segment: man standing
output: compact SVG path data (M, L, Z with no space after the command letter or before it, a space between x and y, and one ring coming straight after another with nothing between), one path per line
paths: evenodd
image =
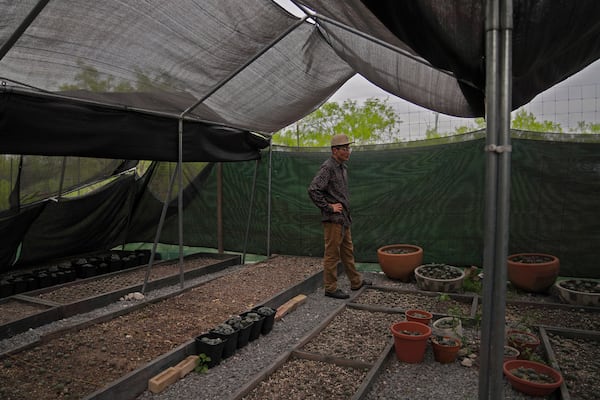
M371 285L370 281L362 279L361 274L357 272L353 253L353 244L351 234L351 221L347 175L347 169L345 162L349 160L351 142L345 134L337 134L332 137L331 144L331 157L324 162L313 179L308 189L309 196L313 202L321 211L325 243L323 266L324 270L324 282L325 296L341 299L349 298L349 295L337 287L337 264L341 261L350 282L351 290L358 290L364 285Z

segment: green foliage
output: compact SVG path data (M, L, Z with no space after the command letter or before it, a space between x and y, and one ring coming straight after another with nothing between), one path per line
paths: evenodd
M543 132L550 132L561 133L563 132L562 128L560 124L545 120L546 121L538 121L532 113L522 109L517 111L511 123L511 127L515 129L530 131Z
M589 134L599 134L600 132L600 123L588 123L584 121L578 121L577 126L577 127L570 130L571 132Z
M428 127L426 130L425 135L426 133L426 139L433 139L442 137L442 134L437 131L436 128L434 128Z
M460 126L455 128L454 134L463 134L477 130L485 129L486 125L485 119L483 118L477 118L473 120L474 124L475 125L468 125Z
M165 90L175 86L175 81L166 72L160 71L153 76L136 69L134 72L135 78L135 84L125 80L118 81L112 76L101 73L96 69L83 63L79 59L77 63L81 71L74 77L74 83L61 85L58 89L63 91L84 90L95 92L131 92L135 91L140 92L158 90Z
M211 359L210 357L203 353L199 354L196 364L195 371L195 372L200 373L204 373L208 371L208 364L210 363Z
M394 127L401 122L398 116L386 100L372 98L367 100L360 106L355 100L347 100L340 104L336 102L329 102L296 123L294 127L277 132L273 137L274 144L298 147L325 147L329 146L331 136L335 134L344 133L353 139L358 144L368 144L384 142L390 142L394 140Z
M479 276L481 269L475 269L466 274L465 272L465 277L463 281L462 287L465 292L470 292L474 293L481 294L482 290L482 284L481 280ZM474 268L476 267L471 267Z

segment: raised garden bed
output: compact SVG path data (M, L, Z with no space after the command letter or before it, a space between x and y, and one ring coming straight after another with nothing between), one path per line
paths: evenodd
M390 310L395 310L398 312L403 312L410 309L422 309L438 315L447 315L454 311L459 312L461 316L470 317L474 316L472 309L476 306L477 296L449 294L442 297L438 294L428 294L420 292L384 287L373 287L366 289L359 295L353 299L353 303L368 306L373 309Z
M126 314L107 317L43 337L34 346L0 355L0 380L4 383L0 388L0 398L35 398L41 400L68 396L72 398L83 398L103 388L122 377L181 347L197 336L223 321L231 315L245 311L248 307L289 288L321 270L320 259L305 258L302 264L296 257L293 268L285 263L257 263L208 282L194 288L187 288L180 293L133 310L127 310ZM267 290L264 281L270 281ZM113 393L105 398L115 398ZM37 379L30 379L34 372Z
M294 258L292 264L265 266L269 263L247 266L219 279L214 280L108 321L90 321L87 325L43 337L35 347L0 356L0 379L8 384L0 388L0 398L20 397L12 391L16 384L24 398L34 397L39 399L64 397L66 393L75 398L86 397L90 399L134 398L145 387L148 377L179 361L190 352L190 339L222 322L231 315L245 311L275 292L273 284L285 290L295 282L303 282L310 272L321 271L320 259L309 259L306 265ZM304 382L302 389L309 393L325 381L338 388L351 388L354 398L376 399L378 387L398 385L398 392L415 399L422 399L429 386L410 387L416 374L443 376L435 385L450 385L458 379L465 390L463 398L473 398L477 391L477 368L466 368L457 363L442 365L434 362L431 350L427 351L425 361L418 365L407 365L394 359L392 346L385 346L385 339L391 345L390 320L402 320L401 312L409 308L431 309L440 314L449 314L448 303L443 310L435 311L434 306L453 300L473 310L472 297L459 295L446 297L438 295L427 296L417 291L375 287L365 287L349 302L339 302L346 307L343 313L336 313L298 344L297 349L280 355L267 373L263 371L251 382L254 386L243 395L249 395L258 385L287 393L294 399L297 381ZM466 343L471 352L477 353L479 336L476 326L467 326L465 330ZM392 300L392 306L371 304L369 297L382 301L378 291L385 292L385 302L389 293L410 296ZM293 366L295 372L291 380L289 372L284 364ZM210 310L216 312L215 319L201 314ZM333 339L336 334L346 344L338 345ZM96 345L100 336L105 337L103 348ZM72 371L82 366L82 373L75 376ZM136 344L136 338L143 338L142 348ZM553 308L554 304L545 304L538 309ZM381 323L370 320L376 316L380 317ZM180 336L171 334L173 330L184 333ZM113 343L119 350L112 355ZM275 257L273 263L287 259ZM536 356L542 358L546 355L541 351ZM29 379L35 370L36 380ZM66 372L59 376L51 371ZM238 379L238 387L246 381ZM280 376L275 370L286 372ZM281 303L288 299L280 296ZM379 350L379 357L372 356ZM327 375L330 368L334 375ZM253 357L250 351L245 357ZM190 379L200 378L194 374ZM505 390L511 390L507 383Z
M120 271L97 277L74 281L61 285L18 295L2 300L1 304L8 303L7 310L10 305L18 305L10 299L17 299L21 303L10 312L13 318L0 326L0 339L12 336L28 329L37 327L53 321L89 311L117 301L121 297L129 293L141 290L148 266L141 266L125 271ZM188 279L210 273L240 263L240 256L204 254L199 253L185 257L184 278ZM168 261L153 265L147 287L148 290L171 285L180 281L178 261ZM41 310L36 313L31 311L32 307ZM23 303L32 304L27 308Z
M576 399L587 400L595 400L600 398L600 387L598 383L598 377L600 377L600 332L577 333L567 330L549 328L545 330L551 350L551 357L555 362L554 367L559 369L563 376L565 388L561 391L562 400Z

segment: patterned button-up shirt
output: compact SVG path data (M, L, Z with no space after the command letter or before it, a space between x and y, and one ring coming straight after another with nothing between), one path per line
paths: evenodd
M321 211L323 222L329 222L338 223L348 227L351 225L350 207L346 164L337 162L333 157L329 157L321 166L308 188L308 192L309 196L313 202ZM340 203L343 205L343 213L334 213L329 204Z

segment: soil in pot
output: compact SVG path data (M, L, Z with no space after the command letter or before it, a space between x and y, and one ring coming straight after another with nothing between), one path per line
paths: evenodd
M556 282L555 287L557 290L559 298L562 302L570 304L596 307L600 306L600 281L581 279L570 279Z
M514 360L518 359L518 358L520 354L519 350L511 346L506 345L504 346L503 359L505 361Z
M246 320L253 323L252 325L248 341L253 341L259 338L262 328L263 322L265 317L253 311L249 311L241 314L242 320Z
M423 361L428 340L431 335L431 328L419 322L407 321L403 321L392 324L391 329L394 339L394 345L397 358L401 361L409 363L419 363Z
M544 364L526 360L510 360L503 363L503 370L505 375L513 387L515 389L531 396L548 396L558 388L563 383L563 377L558 371Z
M444 317L440 318L433 322L432 331L433 335L442 336L452 337L460 339L463 335L462 320L461 322L460 318L450 316L452 317Z
M409 310L405 311L405 316L407 321L410 321L422 323L426 325L431 325L431 321L433 317L433 314L427 311L414 309L415 310Z
M226 341L225 345L222 352L222 358L225 359L229 357L234 354L237 349L237 344L239 332L239 329L236 330L231 324L222 323L212 328L209 332L222 339Z
M237 346L238 349L242 348L248 344L250 336L254 322L247 319L243 319L239 314L228 319L225 323L230 325L238 331Z
M507 333L507 344L512 347L516 348L520 353L520 358L525 359L529 358L535 351L539 345L540 341L538 337L530 332L514 330L509 330Z
M433 350L434 358L437 362L444 364L454 362L461 347L461 341L456 338L444 336L434 336L431 341Z
M264 317L264 318L261 330L261 334L265 335L271 332L274 325L276 310L270 307L262 306L254 307L253 311Z
M552 255L539 253L521 253L508 256L507 262L507 275L509 280L516 288L530 292L539 293L547 291L555 282L560 270L560 262L558 258Z
M415 276L419 289L428 291L443 292L457 292L461 290L465 275L464 271L460 268L444 264L424 264L415 269Z
M377 253L379 263L382 270L388 278L399 280L403 282L410 282L415 268L422 264L423 260L423 249L419 246L407 244L393 244L378 248Z
M204 354L211 359L207 364L207 368L211 368L219 364L222 359L222 355L223 351L226 341L226 339L221 338L214 334L210 333L205 333L195 338L196 350L198 354Z

